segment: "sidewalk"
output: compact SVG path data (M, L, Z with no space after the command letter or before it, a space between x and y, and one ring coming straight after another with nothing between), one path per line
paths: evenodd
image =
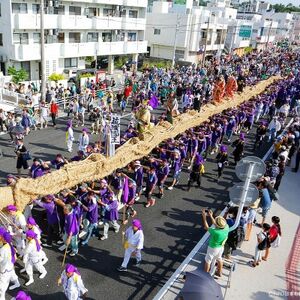
M226 299L253 299L260 300L283 299L300 299L300 231L299 227L300 203L300 173L295 173L291 172L291 168L287 166L285 175L283 179L279 190L280 198L279 202L273 202L270 212L267 218L267 222L271 225L271 217L275 215L281 218L282 236L281 243L278 248L271 248L269 258L267 262L263 261L260 265L255 268L250 267L247 263L251 260L255 250L256 242L256 234L261 230L257 227L253 227L250 241L243 243L242 248L236 251L237 255L233 257L236 262L236 270L232 275L231 286L227 291ZM258 215L256 220L260 222L262 216Z

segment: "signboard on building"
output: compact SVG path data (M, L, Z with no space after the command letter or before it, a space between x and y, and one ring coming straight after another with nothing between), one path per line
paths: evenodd
M247 25L241 25L240 28L239 33L239 37L251 38L249 37L251 37L252 27Z
M176 4L182 5L186 5L186 0L173 0L173 3Z
M120 144L120 116L118 115L114 114L112 115L111 124L111 143L114 144Z

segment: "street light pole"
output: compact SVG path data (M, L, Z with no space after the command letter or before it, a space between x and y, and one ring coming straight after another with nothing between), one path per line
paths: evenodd
M271 30L273 24L273 20L271 20L271 21L268 33L266 46L265 49L267 49L269 42Z
M40 0L40 27L41 45L40 43L41 49L41 89L40 87L41 95L41 100L45 100L46 88L46 76L45 72L46 70L45 51L45 44L44 25L44 8L45 10L44 0Z
M207 49L208 35L209 31L210 19L210 14L208 20L207 25L206 36L204 48L202 63L202 67L204 67L206 54Z
M174 40L173 52L172 65L173 69L175 65L176 55L176 50L177 40L177 36L179 28L179 23L180 17L179 19L179 14L177 14L176 23L175 33Z

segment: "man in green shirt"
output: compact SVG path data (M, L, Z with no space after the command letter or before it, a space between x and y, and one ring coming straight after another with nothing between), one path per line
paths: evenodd
M204 227L210 234L209 244L205 258L205 268L204 268L206 272L210 272L211 263L215 259L218 265L217 270L215 275L221 277L223 264L222 260L222 256L224 248L224 245L227 239L229 231L229 228L226 221L223 217L219 216L215 218L213 217L213 213L210 209L208 212L208 215L210 218L213 225L215 225L215 229L208 226L207 219L207 213L205 209L202 209L202 213L203 225Z

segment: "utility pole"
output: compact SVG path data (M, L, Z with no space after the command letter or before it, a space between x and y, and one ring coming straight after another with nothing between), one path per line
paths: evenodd
M273 24L273 20L272 18L270 25L268 33L266 46L265 49L266 50L268 46L270 37L271 29Z
M40 25L41 47L41 89L40 87L41 93L41 100L45 100L46 88L46 75L45 70L46 72L45 50L45 44L44 25L44 11L45 9L44 0L40 0Z
M179 22L180 18L178 13L176 19L176 25L175 32L174 41L173 52L172 65L173 69L175 65L176 53L177 37L179 29Z
M207 50L208 35L209 31L210 19L210 15L209 15L207 24L206 35L205 43L204 48L202 63L202 67L204 67L205 63L206 52Z

